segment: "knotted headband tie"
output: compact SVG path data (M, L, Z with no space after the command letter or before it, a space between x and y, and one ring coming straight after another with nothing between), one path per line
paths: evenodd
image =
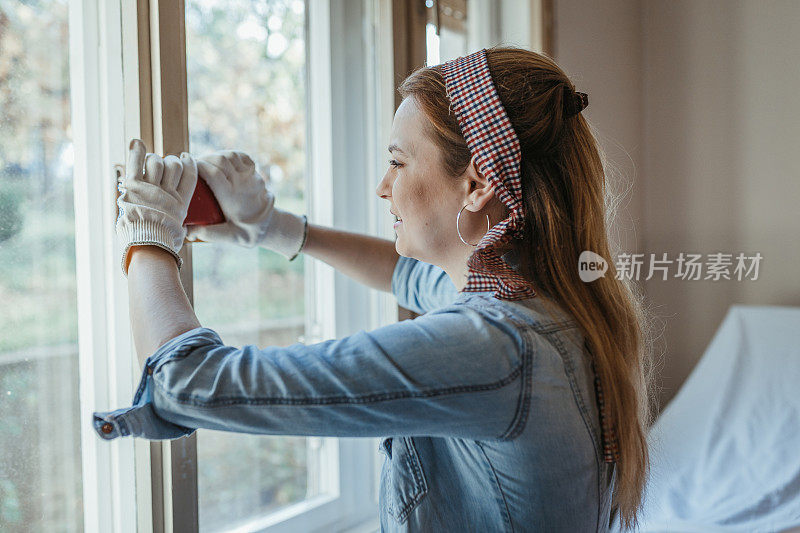
M494 187L494 194L509 208L509 215L489 230L479 242L468 262L467 282L462 292L494 291L494 298L505 300L519 300L535 297L536 293L530 283L504 262L495 248L523 235L523 211L522 184L520 174L521 152L519 141L494 86L486 58L486 49L477 52L445 62L442 66L442 72L449 101L471 153L475 157L478 170ZM599 376L595 372L595 391L601 418L604 462L615 462L620 457L614 430L607 418ZM573 95L581 100L566 112L568 116L581 111L589 102L584 92Z

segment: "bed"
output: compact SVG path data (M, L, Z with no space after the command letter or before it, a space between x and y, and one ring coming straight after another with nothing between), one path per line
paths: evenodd
M707 349L687 380L653 425L648 437L651 457L651 474L645 494L640 531L665 531L698 532L727 531L769 532L800 531L800 308L734 305L730 308ZM620 526L614 520L611 530L618 531Z

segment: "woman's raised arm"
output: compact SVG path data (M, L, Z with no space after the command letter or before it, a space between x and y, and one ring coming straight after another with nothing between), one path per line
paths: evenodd
M525 390L523 365L529 365L532 352L522 335L499 314L455 304L432 311L413 320L404 320L370 331L361 330L349 336L307 345L299 342L286 347L246 345L241 348L224 344L215 330L198 326L168 341L148 358L131 406L92 414L95 431L105 440L128 436L159 440L187 436L199 428L254 434L360 437L424 435L480 439L510 438L526 419L522 408Z
M342 231L309 223L305 246L301 251L326 263L351 278L372 288L391 293L391 282L394 269L400 256L396 251L394 241L350 232Z

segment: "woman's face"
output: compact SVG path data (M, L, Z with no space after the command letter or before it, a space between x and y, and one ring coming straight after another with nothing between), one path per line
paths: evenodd
M427 133L429 122L426 116L417 106L413 98L405 98L397 110L394 117L389 148L391 160L387 171L376 189L376 194L390 202L390 210L402 220L394 225L397 236L396 249L400 255L415 258L429 263L442 265L463 254L465 245L459 240L455 227L456 215L467 200L468 187L467 180L446 175L442 166L439 150ZM462 234L469 242L474 242L483 234L480 229L472 231L468 219L477 217L465 209L461 217L460 226ZM483 233L487 230L483 219ZM473 236L471 241L467 235Z

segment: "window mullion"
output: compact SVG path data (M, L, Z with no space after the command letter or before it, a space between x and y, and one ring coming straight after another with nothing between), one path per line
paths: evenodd
M122 355L130 353L124 347L129 330L121 327L119 317L127 297L115 254L115 216L116 178L112 163L121 155L115 151L123 137L122 73L120 59L120 13L118 4L80 0L69 3L70 67L71 104L74 151L75 242L78 306L82 466L85 531L122 531L132 523L136 512L134 496L134 447L132 442L103 443L93 431L92 412L130 401L134 369Z
M71 110L74 147L74 186L79 345L81 430L85 532L132 531L136 516L134 442L105 443L93 432L92 412L130 401L136 370L130 356L130 332L127 320L127 289L119 269L115 243L116 196L117 192L114 163L124 159L124 116L120 3L77 0L69 4Z
M184 0L137 0L138 40L139 90L138 97L141 135L148 148L163 156L171 154L176 155L189 150L188 113ZM153 531L178 531L197 532L199 528L197 461L197 433L182 439L150 442L150 457ZM181 283L193 306L193 277L191 245L185 244L180 252L184 262L180 274Z

